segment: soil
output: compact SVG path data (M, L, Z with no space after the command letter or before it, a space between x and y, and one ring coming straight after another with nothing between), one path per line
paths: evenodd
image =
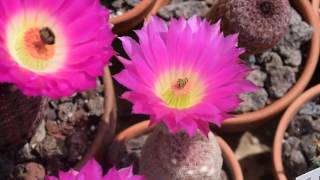
M124 14L124 13L133 8L138 4L139 4L141 0L101 0L101 3L108 8L111 12L111 16L115 16Z
M127 167L133 164L134 169L134 173L137 174L139 173L139 160L141 156L141 151L143 146L147 139L149 135L148 134L132 139L130 139L125 145L125 152L121 155L119 163L116 164L117 168L122 168ZM223 165L223 169L221 173L221 180L230 180L231 175L225 164Z
M98 80L97 83L98 84L97 88L86 92L76 94L72 97L54 101L50 99L44 111L45 115L35 133L28 143L26 144L16 153L0 154L0 180L16 179L43 179L45 174L56 175L59 170L68 170L74 166L82 157L93 141L96 131L98 123L103 113L104 99L102 80Z
M286 172L289 179L294 179L295 177L305 173L320 166L320 98L317 98L305 104L301 110L299 111L290 124L285 134L285 138L283 144L283 154L282 154Z
M300 15L292 8L292 16L288 30L284 37L278 43L273 49L258 55L248 55L242 58L253 70L247 77L247 79L254 83L259 89L254 93L248 93L240 95L240 97L243 101L235 113L241 113L255 111L263 108L286 94L296 82L299 78L305 64L306 63L302 60L306 58L308 51L308 44L311 39L313 28L303 21ZM165 20L168 21L172 18L177 18L181 17L189 18L194 15L198 15L204 18L211 7L215 4L217 0L173 0L170 4L160 9L158 15Z

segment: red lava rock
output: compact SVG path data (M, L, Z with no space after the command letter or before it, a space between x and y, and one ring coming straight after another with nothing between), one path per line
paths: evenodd
M54 109L48 108L47 107L46 118L49 120L56 120L57 116L57 115Z
M91 113L93 115L97 116L101 116L103 113L104 99L105 98L97 96L99 97L92 98L88 100L87 107Z
M47 121L46 124L46 128L49 135L55 135L60 133L59 130L59 128L56 122L52 121Z
M77 111L76 111L72 117L70 119L68 123L73 125L76 124L80 123L82 121L88 121L88 113L86 112L82 109L81 109Z
M59 107L58 117L63 121L67 121L73 116L76 111L76 107L73 103L69 102L65 102L67 103L60 104Z
M59 139L64 140L65 138L65 137L62 133L62 131L58 124L54 121L47 121L46 124L47 133L52 136Z
M23 180L40 180L45 178L45 171L44 167L40 164L39 164L33 162L25 164L25 167L24 165L25 173L21 176L25 179Z
M66 144L68 148L68 160L71 162L75 162L81 158L84 153L89 145L88 143L89 141L85 131L76 131L73 135L69 136L66 141Z
M63 157L65 153L66 149L65 151L64 141L62 140L56 139L55 137L51 136L47 136L43 142L43 144L42 142L38 148L36 148L36 149L42 157L47 158L51 158L49 157L56 156Z
M72 135L75 131L74 128L67 123L64 122L60 124L60 130L63 135L68 136Z
M89 99L95 98L97 95L97 90L95 89L91 90L89 90L83 93L82 94L84 98Z

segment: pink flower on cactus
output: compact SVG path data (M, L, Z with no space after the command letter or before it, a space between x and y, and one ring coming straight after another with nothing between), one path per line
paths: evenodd
M96 80L97 76L102 75L104 67L113 54L111 43L114 38L108 21L109 13L104 7L100 5L99 0L0 0L0 82L4 82L13 83L27 95L42 95L54 98L71 95L75 92L85 90L96 86Z
M169 29L166 25L165 22L155 17L140 30L136 31L139 38L139 44L129 37L121 38L125 50L131 61L119 56L120 61L124 64L125 69L114 77L131 91L124 93L123 97L133 103L133 112L141 114L149 114L151 119L152 124L164 122L172 133L174 133L182 129L186 130L192 136L198 128L206 135L209 130L209 123L214 123L219 125L229 116L229 112L233 112L240 102L238 94L255 90L255 86L247 80L245 78L250 69L243 64L239 59L239 55L244 52L244 49L238 48L237 43L238 35L232 35L224 37L220 30L220 23L211 25L206 21L194 16L188 20L181 18L178 20L172 20Z
M145 178L143 176L133 175L132 170L133 170L132 166L125 168L118 171L114 168L110 169L106 176L103 177L103 180L145 180Z
M100 165L96 161L92 159L92 160L88 161L84 167L78 172L74 170L70 170L67 172L60 171L59 174L59 178L51 176L47 176L45 180L144 180L146 179L142 176L137 176L133 175L132 170L132 166L122 169L118 171L114 168L110 169L106 175L104 177L102 174L102 169Z

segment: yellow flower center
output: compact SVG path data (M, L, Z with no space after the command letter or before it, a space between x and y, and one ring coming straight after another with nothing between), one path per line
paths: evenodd
M55 52L55 48L54 44L52 45L46 43L41 39L40 32L40 28L31 28L23 34L21 36L16 43L15 50L16 48L16 53L19 58L20 63L24 65L26 68L35 70L40 71L46 67L48 66L48 61L52 58L54 57Z
M64 40L61 36L62 34L58 27L59 27L56 22L52 20L52 18L41 12L27 11L27 12L16 15L11 20L8 24L6 33L7 45L9 53L14 61L20 66L33 72L40 73L45 73L56 72L63 64L65 56L66 48Z
M198 76L194 74L183 72L173 71L166 73L157 81L155 91L158 97L160 97L167 106L171 108L178 109L186 109L191 107L197 104L202 100L204 93L204 87Z

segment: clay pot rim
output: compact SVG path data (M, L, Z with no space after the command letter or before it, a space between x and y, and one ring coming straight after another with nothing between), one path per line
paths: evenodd
M114 17L110 17L109 22L114 25L113 30L114 33L119 34L123 34L127 32L136 26L144 20L144 19L156 14L161 7L169 3L170 0L140 0L142 1L133 8L126 12L121 15L116 16Z
M282 145L284 137L284 135L289 124L297 113L302 107L305 103L320 95L320 84L311 88L304 93L300 96L291 104L282 117L276 131L276 133L273 145L273 159L274 171L275 177L280 180L286 180L287 178L284 172L284 169L282 161Z
M298 80L294 86L281 98L275 101L271 104L259 110L242 114L226 120L223 124L221 129L224 131L234 132L243 130L251 126L254 124L263 122L263 120L266 120L272 116L277 114L284 110L295 98L303 92L307 85L310 81L315 70L318 62L320 41L319 37L320 35L320 31L318 19L314 12L313 8L308 0L294 0L293 2L296 8L304 18L310 24L314 27L314 32L312 36L310 47L306 64L304 69Z
M312 6L318 18L319 18L319 12L320 4L320 0L311 0Z
M226 162L226 164L231 173L234 180L243 180L243 174L239 163L234 154L232 150L229 146L221 137L217 136L217 140L222 152L222 154ZM137 137L141 135L149 133L153 131L154 127L150 127L149 124L150 120L146 120L133 125L126 129L122 131L114 138L114 142L121 142L126 143L129 139Z

